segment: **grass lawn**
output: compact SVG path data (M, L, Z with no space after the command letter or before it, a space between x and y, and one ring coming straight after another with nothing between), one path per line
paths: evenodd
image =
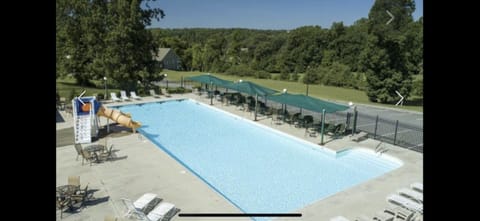
M370 102L364 91L329 86L315 85L309 85L309 95L326 100L337 101L346 103L350 102L379 106L423 112L422 100L419 98L411 98L413 105L396 106L391 104L381 104ZM251 81L266 87L281 91L285 88L287 89L289 93L306 93L306 85L299 82L291 82L267 79L258 79L250 77L242 77L220 74L212 74L223 79L234 81L241 79ZM75 89L75 96L78 96L84 89L88 90L84 96L91 96L94 94L105 93L105 89L103 87L82 87L74 84L75 80L72 78L65 78L56 80L56 86L60 96L69 99L72 89ZM161 73L167 73L168 75L167 79L170 81L180 81L181 77L196 76L205 72L186 72L165 70ZM108 87L108 95L112 92L118 92L121 90ZM97 85L102 85L103 82L97 81L99 82L93 81Z
M347 103L349 102L365 104L401 109L423 112L423 105L418 104L416 105L411 105L397 106L390 104L382 104L370 102L364 91L330 86L314 85L309 85L309 96L320 98L326 100L337 101ZM285 88L291 93L306 93L306 85L299 82L291 82L267 79L258 79L251 77L241 77L214 73L211 74L226 80L236 81L240 79L251 81L266 87L281 91ZM161 73L168 73L168 80L173 81L180 81L181 77L196 76L194 75L204 74L204 72L186 72L165 70ZM414 103L420 103L417 98Z
M61 97L65 97L68 101L71 97L72 89L76 90L75 91L74 96L78 96L83 90L87 90L84 96L91 96L94 94L104 94L105 92L105 88L103 87L99 88L95 87L84 87L76 85L75 84L75 79L70 77L65 77L67 78L57 79L56 84L56 88L60 96ZM108 92L109 95L112 92L118 92L121 90L117 89L114 89L107 86ZM92 81L97 85L101 85L102 82Z

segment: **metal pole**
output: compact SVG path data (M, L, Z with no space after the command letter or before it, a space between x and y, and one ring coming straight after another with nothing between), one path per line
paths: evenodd
M346 123L346 127L347 129L350 128L350 124L351 114L350 112L347 112Z
M398 125L399 121L397 119L396 121L395 129L394 138L393 145L396 145L396 139L397 135Z
M325 109L323 109L322 111L322 115L321 130L321 145L325 144L324 143L323 138L324 140L324 131L325 115Z
M213 90L212 92L213 86L213 82L210 82L210 89L208 93L210 97L210 102L211 100L210 105L213 105Z
M375 124L374 135L374 139L376 139L377 130L379 117L377 114Z
M254 117L254 121L257 121L257 110L258 98L258 94L256 94L255 106Z
M107 92L108 94L107 89L107 79L108 78L104 77L104 81L105 91L105 96L104 97L106 101L108 99L108 95Z
M352 135L355 134L356 130L356 125L357 123L358 113L355 105L354 108L354 119L353 124Z

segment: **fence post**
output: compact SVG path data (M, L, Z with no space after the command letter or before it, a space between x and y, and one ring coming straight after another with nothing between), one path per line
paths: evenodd
M394 138L393 145L396 145L396 139L397 135L398 125L399 121L397 119L396 121L395 129Z
M356 130L357 119L358 115L358 111L356 109L356 105L354 108L354 119L353 124L352 135L355 134Z
M375 124L374 135L374 139L376 139L377 130L379 117L377 114Z
M184 87L183 75L182 77L181 75L181 87Z
M326 112L324 108L322 111L322 115L321 130L321 140L320 144L322 145L325 143L323 142L324 136L324 132L325 116L325 112Z
M349 112L347 112L346 123L346 128L348 129L350 126L350 118L351 116Z

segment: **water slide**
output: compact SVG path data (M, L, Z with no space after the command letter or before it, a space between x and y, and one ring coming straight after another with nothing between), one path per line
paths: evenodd
M112 120L124 126L132 129L134 134L135 133L137 128L141 127L141 123L132 120L130 114L125 114L118 110L105 108L104 106L100 106L97 112L97 116L102 116Z

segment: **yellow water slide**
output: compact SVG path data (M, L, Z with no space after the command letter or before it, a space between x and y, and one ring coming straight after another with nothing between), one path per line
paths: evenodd
M102 116L112 120L126 127L131 128L132 128L133 132L134 133L135 133L137 128L141 127L141 123L132 120L130 114L125 114L118 110L105 108L104 106L100 106L100 107L97 113L98 116Z

